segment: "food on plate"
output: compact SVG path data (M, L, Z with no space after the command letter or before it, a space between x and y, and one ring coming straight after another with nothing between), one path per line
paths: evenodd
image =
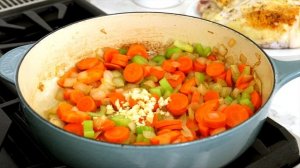
M246 35L256 42L256 43L265 48L300 48L300 5L299 1L291 0L200 0L198 10L200 13L201 17L210 20L215 21L230 27Z
M232 62L226 55L226 48L205 46L199 43L193 44L175 40L173 44L165 48L162 52L150 51L142 44L130 44L120 48L114 48L110 47L104 48L104 54L98 57L90 57L81 59L58 79L57 83L60 88L57 93L56 97L58 104L49 115L49 120L54 124L71 133L88 138L111 143L138 145L156 145L181 143L208 137L221 133L238 125L251 117L262 105L261 90L261 84L255 72L255 65L248 65L246 59L241 58L239 63Z

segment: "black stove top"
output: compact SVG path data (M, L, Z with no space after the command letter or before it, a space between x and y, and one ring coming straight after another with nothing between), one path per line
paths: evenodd
M9 50L16 47L34 42L54 30L71 23L84 19L105 14L104 12L95 7L83 0L51 0L28 6L12 11L0 12L0 57ZM7 167L12 168L16 167L33 168L39 168L68 167L57 160L43 148L32 138L32 134L28 129L26 121L23 112L20 107L20 103L18 98L14 91L9 87L0 78L0 167ZM271 168L278 167L287 168L292 167L300 163L299 150L296 140L287 130L269 118L268 118L253 145L241 156L225 167Z

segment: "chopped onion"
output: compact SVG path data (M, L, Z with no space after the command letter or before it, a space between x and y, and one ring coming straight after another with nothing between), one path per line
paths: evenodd
M218 49L220 50L218 50L220 55L223 56L224 56L228 53L228 49L222 44L221 44Z
M130 122L128 125L128 126L132 133L135 133L136 129L136 124L134 122Z
M66 87L72 87L77 80L76 78L66 78L64 81L63 86Z
M104 90L100 89L96 88L98 89L93 89L90 91L90 95L93 99L97 100L101 100L105 98L106 96L106 92Z
M123 80L121 77L114 77L112 80L113 85L116 87L123 87L125 84L124 78Z
M60 88L59 88L55 96L55 99L59 101L64 101L64 90Z
M91 90L92 86L85 84L81 82L76 82L75 84L74 82L73 88L77 90L79 90L85 94L89 94L89 93Z
M64 122L59 119L57 115L52 114L48 116L49 118L49 122L53 124L58 127L63 128L64 126Z

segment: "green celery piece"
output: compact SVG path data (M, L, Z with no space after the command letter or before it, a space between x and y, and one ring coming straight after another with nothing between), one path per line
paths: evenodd
M160 86L156 86L158 87L150 88L149 91L151 94L155 94L159 96L160 98L162 95L161 87Z
M211 47L205 47L203 53L204 55L202 56L206 57L210 55L211 51Z
M180 48L176 47L169 47L171 48L167 48L166 52L165 57L169 59L170 57L171 59L171 56L175 53L181 53L182 51Z
M138 134L136 138L136 142L150 142L150 140L149 139L144 137L143 134Z
M170 90L166 90L164 93L163 97L165 98L169 97L172 93Z
M138 55L134 56L132 59L131 57L131 61L134 63L141 64L144 65L142 64L147 64L148 62L148 61L145 57Z
M100 107L100 112L98 113L102 113L105 114L106 112L106 106L102 105Z
M250 66L245 66L245 67L242 73L244 75L250 75L251 71L251 70Z
M254 86L252 85L250 86L248 86L243 92L250 94L254 91Z
M196 82L199 86L199 84L204 82L206 78L204 73L198 72L193 73L195 74L195 78L197 82Z
M223 87L222 86L220 83L215 83L211 85L211 89L220 93L221 92Z
M169 83L165 77L163 78L159 81L159 83L162 89L162 91L164 94L167 90L168 91L172 93L173 92L173 88L172 87Z
M83 131L84 137L90 138L94 138L93 122L92 120L91 120L87 120L83 121Z
M115 87L121 87L125 86L125 82L123 78L121 77L114 77L112 80L113 83Z
M95 132L93 131L84 131L84 137L94 139L95 137Z
M227 97L226 96L224 100L225 104L229 104L228 105L232 103L233 99L232 97L228 96Z
M232 79L233 77L234 82L236 82L240 74L239 70L237 65L230 65L231 70L232 74Z
M202 43L196 43L194 46L194 51L200 55L201 56L205 55L204 54L204 49L202 45L200 44Z
M239 100L239 104L243 105L247 105L249 107L253 110L254 110L254 107L250 99L246 98L242 98Z
M185 50L184 51L192 53L194 49L193 46L187 43L177 40L175 40L173 45L181 49L181 50Z
M250 94L246 92L242 92L241 99L250 99Z
M154 129L152 127L148 126L140 126L136 127L136 133L138 134L142 134L144 130L145 131L150 131L154 132Z
M127 53L127 49L121 48L119 50L120 55L121 54L126 55Z
M92 117L100 117L104 115L103 113L97 112L89 112L88 114Z
M110 119L118 126L128 126L128 124L132 121L130 119L125 117L126 116L120 115L114 115L116 116L112 116Z
M158 64L158 65L162 65L163 61L164 63L165 57L161 55L156 55L158 56L154 56L151 60Z

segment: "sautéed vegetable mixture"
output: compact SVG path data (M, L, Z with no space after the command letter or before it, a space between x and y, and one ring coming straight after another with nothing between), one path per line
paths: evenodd
M260 80L256 77L254 69L244 61L236 64L226 62L224 55L217 50L199 43L191 44L175 40L172 45L166 48L159 54L151 54L143 44L131 44L126 47L116 48L103 48L104 54L100 57L88 57L77 62L75 66L68 70L57 82L60 87L56 97L59 103L54 113L49 114L49 121L67 131L84 137L106 142L123 144L142 145L155 145L181 143L195 140L215 135L234 127L248 119L260 108L262 101L260 87Z

